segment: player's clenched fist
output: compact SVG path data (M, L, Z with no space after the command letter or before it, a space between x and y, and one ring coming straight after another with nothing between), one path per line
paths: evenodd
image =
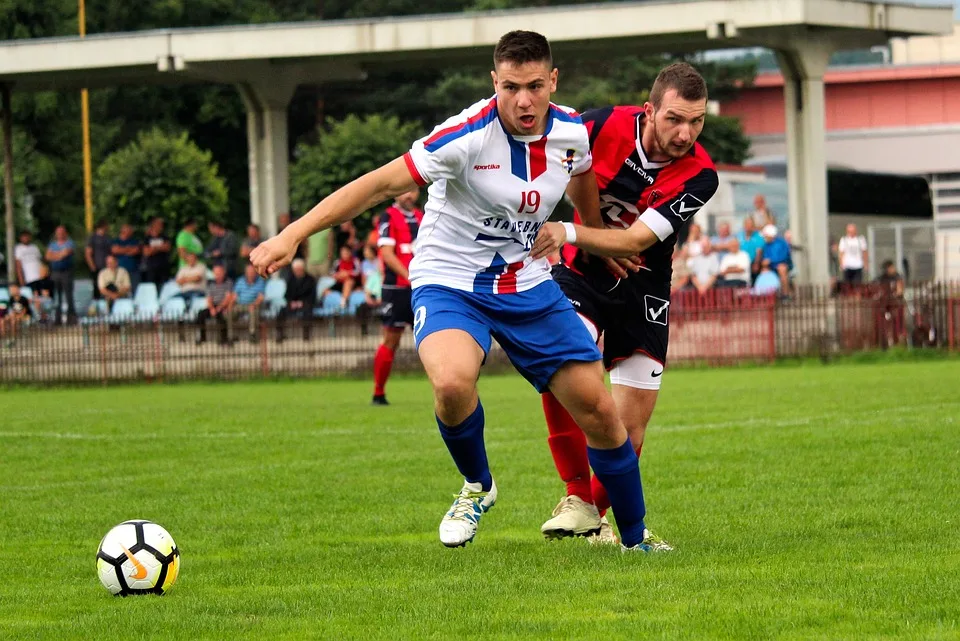
M560 249L560 248L567 240L567 235L565 227L561 223L551 222L546 222L540 229L531 251L531 258L536 259L545 257Z
M297 243L292 241L282 233L258 245L251 253L249 259L260 276L266 278L291 262L297 248Z

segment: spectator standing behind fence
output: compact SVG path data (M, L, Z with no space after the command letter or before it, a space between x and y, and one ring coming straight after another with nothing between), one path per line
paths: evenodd
M316 300L316 279L306 272L306 265L304 259L295 259L292 263L290 276L286 279L285 307L278 312L277 323L277 342L281 343L285 340L284 327L287 319L294 318L301 321L304 341L310 340L310 327Z
M762 252L762 260L768 262L770 269L780 277L780 290L782 294L789 295L790 289L789 274L793 267L790 247L786 240L779 236L777 228L773 224L768 224L763 228L762 233L765 242Z
M184 224L183 228L179 231L176 237L175 242L179 259L178 268L183 267L187 261L187 254L192 254L199 256L203 254L204 248L202 243L196 234L197 228L196 220L188 219Z
M219 331L219 344L224 345L230 344L229 335L233 306L236 296L233 291L233 281L227 278L225 269L222 265L218 265L213 268L214 279L206 285L206 308L199 312L196 320L199 330L199 334L196 340L196 344L203 344L206 340L206 321L212 318L216 320Z
M60 323L63 309L66 303L67 311L67 320L72 323L77 317L74 298L74 282L75 244L68 234L65 226L61 225L55 229L53 238L48 245L45 257L49 264L56 308L55 315L55 323Z
M134 229L132 225L126 222L121 225L118 236L112 241L111 252L117 259L119 266L128 272L131 285L131 291L135 291L140 281L140 261L142 250L142 243L134 234Z
M670 291L675 292L683 290L687 288L691 285L690 281L691 273L689 269L685 255L679 245L675 245L673 253L671 283Z
M248 313L248 336L251 343L257 342L257 332L261 307L265 297L266 280L260 278L252 264L248 264L245 269L244 277L238 280L234 288L235 298L234 310L236 314Z
M742 250L737 239L733 237L726 246L730 249L720 258L719 271L719 277L717 281L717 286L732 287L749 287L752 279L752 266L753 262L747 252Z
M186 253L186 263L180 267L176 275L176 282L180 289L180 296L185 300L188 310L193 299L206 293L206 267L199 260L196 254L190 253Z
M839 240L838 247L839 260L844 282L849 285L862 284L864 267L868 258L868 247L865 238L857 233L857 228L855 224L848 224L846 228L846 235Z
M729 223L724 222L719 224L717 234L710 239L710 244L713 251L717 252L718 258L721 262L727 253L732 251L732 244L736 239L732 236Z
M737 233L736 237L741 249L747 253L751 260L751 279L755 279L760 270L760 264L763 247L765 243L763 236L757 230L752 216L748 216L744 219L741 231Z
M775 219L767 204L765 196L761 194L757 194L754 198L754 211L752 217L755 227L762 229L764 227L768 225L775 225Z
M212 238L205 249L205 256L208 266L224 265L228 278L234 279L238 273L237 269L239 250L239 243L235 234L231 231L227 230L223 224L217 221L210 221L207 226Z
M690 223L687 239L684 243L682 249L686 258L690 259L698 257L704 253L709 249L709 240L703 236L701 226L697 223Z
M21 285L32 286L34 282L40 279L42 259L42 255L39 248L32 241L32 236L31 232L25 230L20 233L19 242L15 247L14 252L15 264L17 279L17 283Z
M39 316L41 321L46 322L49 318L49 312L54 309L53 298L54 284L50 276L50 268L45 264L41 262L41 278L32 285L33 295L31 303Z
M97 220L93 233L88 238L85 249L85 261L89 269L94 285L94 299L99 299L103 297L97 283L99 273L106 267L107 257L111 254L112 246L112 240L109 234L109 225L105 219Z
M117 299L130 297L131 293L131 280L128 271L124 268L119 266L117 256L109 255L106 262L106 267L100 271L97 277L97 285L103 297L107 302L109 312L112 308L114 303Z
M162 218L156 217L150 221L146 231L143 249L143 262L146 282L151 282L156 286L158 293L162 290L164 283L168 280L170 273L170 259L172 248L171 239L164 234L164 222Z

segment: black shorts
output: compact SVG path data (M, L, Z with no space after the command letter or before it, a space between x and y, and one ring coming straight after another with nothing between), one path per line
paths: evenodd
M413 313L411 299L412 292L410 288L399 288L383 287L382 292L382 302L380 310L384 326L401 328L413 324Z
M608 293L598 292L585 277L560 264L552 269L553 277L578 312L591 321L604 336L603 358L605 367L610 370L617 361L626 359L636 353L643 353L663 365L666 361L669 332L669 283L665 288L652 285L644 273L634 274L619 283L617 287Z

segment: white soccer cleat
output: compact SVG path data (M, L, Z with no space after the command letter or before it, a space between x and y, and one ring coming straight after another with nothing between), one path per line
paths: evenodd
M643 532L643 538L642 542L630 547L621 544L621 552L669 552L675 550L672 546L660 537L654 534L648 529L645 528Z
M589 543L593 545L615 545L619 543L619 540L612 526L609 522L605 515L600 518L600 529L598 533L594 535L590 535L588 538Z
M544 523L541 527L541 532L546 539L557 539L578 536L587 536L599 533L601 528L601 520L596 506L583 500L579 497L575 495L564 497L553 511L553 517Z
M484 492L480 483L472 483L466 482L450 508L441 521L439 528L439 535L442 544L448 547L461 547L473 540L476 534L480 517L494 505L497 497L497 489L495 483L491 483L491 488L488 492Z

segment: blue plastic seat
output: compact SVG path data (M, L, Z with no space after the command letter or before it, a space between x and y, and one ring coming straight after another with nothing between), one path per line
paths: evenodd
M164 302L161 308L161 317L165 320L170 321L175 320L179 320L186 314L186 303L184 299L179 297L174 297Z
M286 291L286 283L283 279L274 278L268 280L266 284L266 288L264 297L267 304L265 310L268 316L273 317L286 305L285 295Z
M167 302L178 295L181 291L179 286L174 280L170 280L165 282L161 289L159 296L159 302L162 307Z
M159 298L155 283L149 282L139 283L135 293L134 301L139 310L139 308L145 305L159 305Z
M364 303L366 299L364 291L353 291L348 299L347 310L348 315L354 315L359 307Z
M108 318L112 322L118 322L129 321L133 319L135 312L135 305L133 299L127 298L121 298L114 301Z

